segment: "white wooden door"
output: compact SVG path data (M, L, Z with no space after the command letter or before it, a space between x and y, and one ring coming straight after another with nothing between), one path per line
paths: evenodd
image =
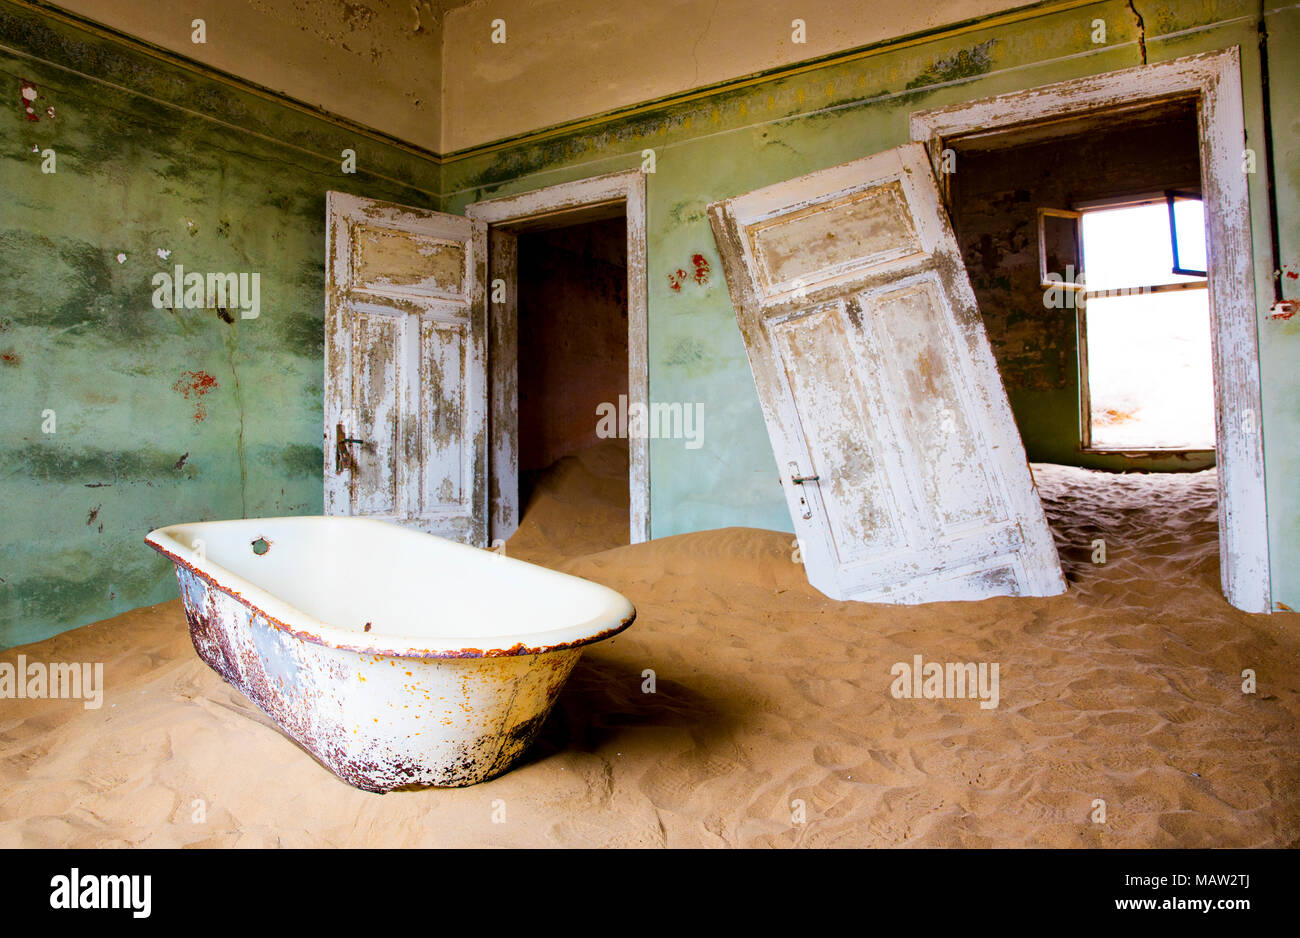
M325 343L325 512L383 518L476 546L487 544L487 412L485 267L487 235L484 222L329 191L327 198L327 259Z
M710 205L710 216L810 583L832 598L908 603L1008 595L1052 595L1065 589L1056 552L957 246L922 146L915 143Z

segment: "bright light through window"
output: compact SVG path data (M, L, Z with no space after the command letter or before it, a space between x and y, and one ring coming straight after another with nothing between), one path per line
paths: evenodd
M1214 449L1213 391L1208 300L1204 277L1174 274L1168 208L1162 202L1083 212L1082 227L1087 296L1083 335L1091 448L1107 450ZM1186 199L1175 201L1179 262L1182 269L1205 269L1204 227L1201 201ZM1128 295L1107 295L1107 291L1125 291ZM1177 288L1175 284L1194 284L1193 288Z

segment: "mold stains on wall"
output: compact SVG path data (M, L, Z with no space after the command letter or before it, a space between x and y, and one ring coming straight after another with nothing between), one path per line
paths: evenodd
M906 84L905 89L911 90L931 85L979 76L991 70L995 40L990 39L971 47L961 49L951 55L939 59L917 76Z
M78 446L59 447L44 443L29 443L24 445L0 450L0 472L12 479L40 483L70 483L89 488L109 487L115 484L148 484L198 478L198 472L193 462L186 462L184 474L178 468L174 450L166 451L147 445L129 449L116 450L93 446Z
M321 471L322 453L319 446L294 443L282 447L268 449L268 453L274 455L275 460L271 465L273 471L292 477L313 478L319 477Z
M670 346L664 359L664 365L672 369L680 369L680 373L689 379L707 379L719 368L718 358L705 343L694 337L684 336L676 339Z

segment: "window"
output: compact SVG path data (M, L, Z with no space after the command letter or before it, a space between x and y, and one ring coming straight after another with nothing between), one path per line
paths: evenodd
M1215 446L1213 385L1203 209L1199 196L1169 191L1162 199L1084 209L1080 214L1084 286L1078 307L1083 449L1098 451L1209 450Z

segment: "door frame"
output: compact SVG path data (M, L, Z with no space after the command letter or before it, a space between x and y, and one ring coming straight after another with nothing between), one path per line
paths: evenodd
M517 368L517 267L514 261L514 239L500 236L524 222L531 228L552 220L562 224L569 217L575 222L595 209L622 202L626 219L628 343L628 410L635 403L649 404L645 173L629 170L558 184L517 194L472 203L465 208L466 216L488 223L491 255L501 269L489 267L488 280L505 280L507 302L489 303L488 367L490 404L489 415L489 537L494 541L507 539L517 525L520 512L518 485ZM629 437L629 536L632 544L650 540L650 493L649 439Z
M946 179L942 164L946 142L952 138L1001 131L1101 110L1130 109L1174 97L1195 97L1198 105L1200 164L1206 219L1215 404L1220 565L1224 595L1233 606L1249 612L1272 612L1264 480L1257 311L1247 175L1241 169L1246 144L1239 48L1235 47L1076 79L911 114L911 140L925 144L947 200Z

